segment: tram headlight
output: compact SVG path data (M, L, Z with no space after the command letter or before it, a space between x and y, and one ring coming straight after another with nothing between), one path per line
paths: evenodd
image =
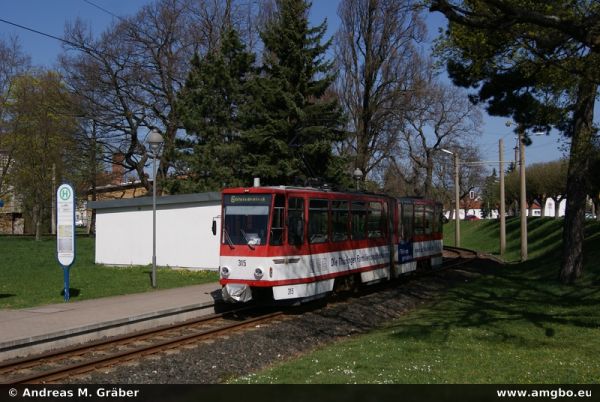
M224 266L222 267L221 268L221 275L223 278L227 278L230 274L230 271L228 267Z
M261 268L256 268L254 272L254 275L256 279L260 279L262 278L264 274Z

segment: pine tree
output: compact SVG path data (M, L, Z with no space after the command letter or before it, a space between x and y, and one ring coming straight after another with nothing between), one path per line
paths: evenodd
M192 67L184 87L178 95L177 108L187 133L187 137L178 141L178 148L180 153L176 167L176 177L168 183L167 187L171 193L206 191L217 191L224 187L235 186L245 184L239 159L242 152L242 120L239 112L246 99L248 78L254 73L254 55L246 50L235 29L229 28L223 32L220 48L202 58L196 54L192 61Z
M260 176L267 184L291 184L311 178L323 178L337 183L342 172L340 160L332 155L332 143L342 138L342 114L336 99L326 93L334 79L331 62L325 60L325 53L330 44L330 40L322 44L326 29L326 21L314 28L308 26L308 12L311 5L303 0L277 0L275 14L260 34L264 45L262 74L254 79L251 86L252 102L248 103L244 114L247 130L244 137L245 150L244 157L245 174L249 176Z
M478 94L471 99L486 103L488 112L494 115L512 117L521 129L557 128L570 138L570 144L566 194L567 202L563 234L561 268L558 276L563 283L572 283L582 276L584 266L583 249L585 234L586 179L592 174L590 167L595 132L594 119L594 108L600 87L600 30L596 29L600 6L598 0L548 0L541 2L518 0L473 0L465 1L430 0L430 11L441 11L451 21L442 44L448 63L448 72L455 84L476 89Z

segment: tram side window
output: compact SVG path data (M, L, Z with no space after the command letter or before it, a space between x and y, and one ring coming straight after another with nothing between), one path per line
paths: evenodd
M404 231L403 233L404 235L403 239L407 240L408 239L412 238L413 234L414 224L414 205L410 204L402 204L402 223Z
M349 239L349 227L348 223L349 219L349 205L348 201L332 201L332 241L343 241Z
M424 228L425 234L432 234L433 230L433 207L431 206L425 206L424 217Z
M397 207L397 234L401 239L405 239L405 235L403 231L404 226L403 223L402 208L402 204L398 202Z
M366 228L366 220L367 216L366 203L364 202L354 201L351 205L351 234L353 240L359 240L365 238Z
M434 232L437 233L443 232L443 217L442 206L438 204L438 205L435 206L434 217L435 226L434 228Z
M294 245L301 245L304 241L304 199L291 197L288 201L288 243Z
M328 204L327 200L310 199L309 204L309 233L308 231L309 239L309 243L314 244L327 242L329 240L328 231L329 223Z
M415 209L414 230L414 234L417 235L423 235L424 233L424 206L422 205L415 205Z
M284 221L284 217L285 199L284 195L277 195L275 196L273 213L271 226L270 241L270 245L283 245Z
M383 217L383 211L382 204L378 202L370 202L369 205L368 216L367 220L368 236L370 238L379 238L383 237L384 232Z

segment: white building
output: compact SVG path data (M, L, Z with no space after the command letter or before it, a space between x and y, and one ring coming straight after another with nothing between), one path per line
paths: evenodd
M466 203L461 200L461 208L459 211L461 221L464 220L466 216L474 216L483 220L483 213L480 200L475 200L475 202ZM555 217L555 201L549 198L545 201L545 217ZM541 216L541 211L540 204L536 201L533 205L530 212L528 210L528 216ZM559 202L559 217L563 217L565 215L566 199L564 199ZM493 208L490 212L491 216L487 218L494 219L499 219L499 211ZM444 214L449 220L453 213L454 209L452 204L450 209L445 211Z
M555 201L552 199L548 198L545 203L545 216L548 217L554 217L555 215ZM559 212L558 216L562 218L565 214L566 204L566 199L562 199L559 203Z
M220 227L221 199L219 192L156 197L156 253L158 266L179 267L197 269L219 269L219 237L212 234L212 223L214 219ZM95 263L120 266L152 264L152 197L138 198L89 202L89 207L96 209L96 232Z

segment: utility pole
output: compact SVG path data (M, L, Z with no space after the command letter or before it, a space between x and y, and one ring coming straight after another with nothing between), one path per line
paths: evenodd
M56 207L56 201L55 197L56 191L56 165L54 162L52 165L52 177L51 181L52 189L51 195L52 193L51 212L51 233L52 235L56 235L56 220L57 216Z
M455 170L454 175L455 204L455 246L460 248L460 200L459 177L459 163L460 163L457 150L453 152L442 148L441 151L454 156L454 166Z
M525 161L524 129L522 125L518 125L519 151L520 173L520 223L521 245L521 260L522 262L527 260L528 249L527 240L527 214L526 191Z
M500 221L500 254L502 257L505 253L506 245L506 230L505 207L505 196L504 173L504 162L503 164L504 156L504 148L503 139L499 139L499 167L500 189L500 209L499 213Z
M454 158L455 172L454 176L455 198L455 246L460 248L460 200L459 177L459 159L458 154L455 150L454 154Z

